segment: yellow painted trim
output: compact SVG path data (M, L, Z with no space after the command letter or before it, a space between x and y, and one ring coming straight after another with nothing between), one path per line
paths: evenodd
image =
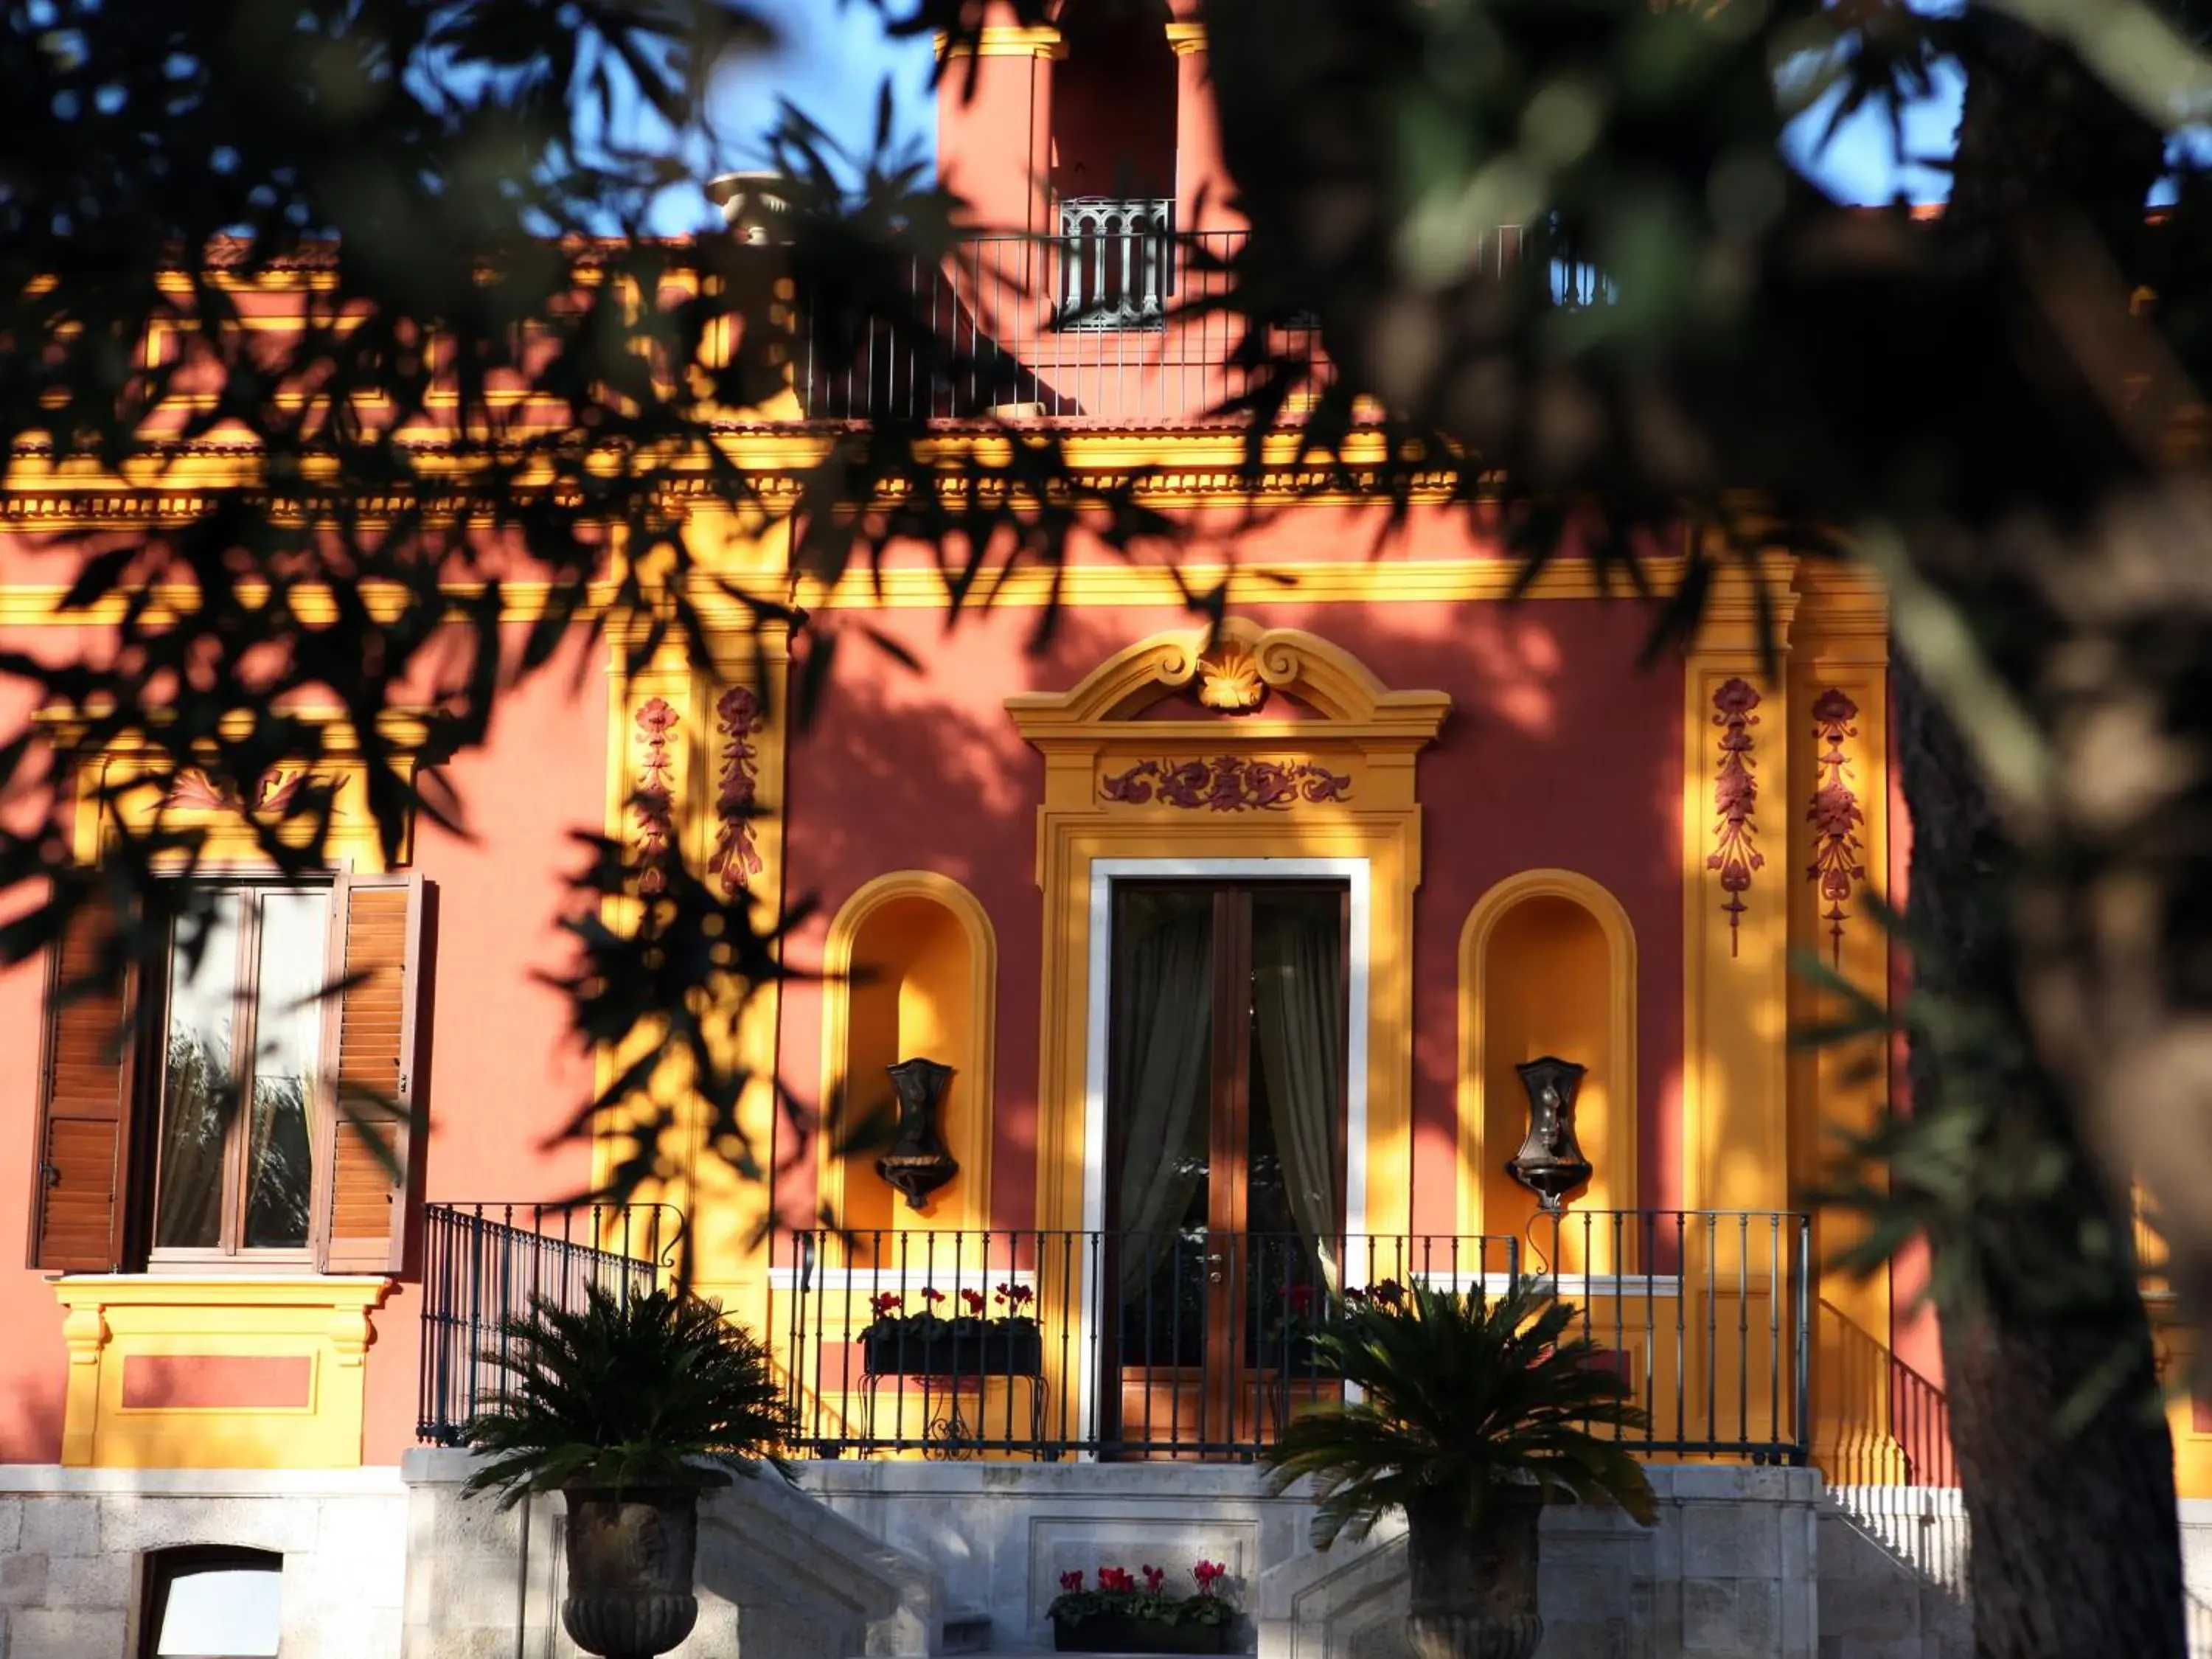
M1461 932L1458 951L1458 1231L1464 1235L1484 1231L1482 1188L1486 1158L1484 1121L1487 1053L1483 1013L1487 987L1489 939L1499 923L1522 902L1538 897L1560 897L1578 905L1597 922L1607 943L1608 969L1607 1034L1618 1074L1607 1079L1609 1099L1614 1103L1616 1159L1626 1170L1626 1181L1609 1176L1617 1199L1612 1207L1631 1207L1644 1196L1636 1191L1640 1134L1637 1036L1638 945L1627 912L1608 889L1589 877L1562 867L1522 872L1493 885L1471 908Z
M380 1276L250 1277L141 1275L70 1275L51 1281L65 1313L64 1334L69 1356L62 1462L79 1467L309 1468L356 1468L361 1464L367 1351L374 1338L371 1313L383 1303L394 1282ZM123 1394L125 1364L131 1357L305 1358L311 1363L309 1402L306 1407L126 1407Z
M969 954L972 1067L958 1082L970 1097L966 1127L952 1151L959 1162L963 1198L953 1218L926 1217L921 1224L980 1230L989 1226L991 1152L995 1136L994 1073L998 946L994 927L985 908L963 884L935 871L904 870L878 876L855 890L833 918L823 951L822 1099L843 1098L851 1026L850 975L855 944L866 921L885 904L907 896L928 899L954 915L967 938ZM826 1213L843 1223L847 1158L836 1155L825 1137L817 1149L817 1199Z
M1164 27L1165 37L1176 56L1194 55L1206 51L1207 41L1206 27L1202 21L1188 20L1170 21Z
M941 63L973 56L1040 57L1056 59L1065 58L1066 48L1059 29L1052 26L985 25L974 41L951 42L946 31L936 31L933 37L935 53Z
M1390 562L1192 562L1176 568L1121 564L1077 565L1060 571L1023 569L988 589L989 607L1038 607L1054 602L1071 606L1184 606L1188 592L1209 591L1226 582L1243 602L1300 604L1504 602L1514 594L1518 562L1505 557ZM809 579L787 584L779 570L762 569L752 597L792 600L805 609L897 610L946 608L949 590L936 569L913 567L885 570L879 578L855 572L829 590ZM64 585L0 586L0 627L112 625L125 611L120 596L85 611L60 612ZM1626 598L1618 583L1601 585L1596 567L1586 560L1564 560L1547 565L1523 591L1529 600ZM553 593L550 585L515 583L503 588L504 619L528 623L545 615ZM693 599L711 623L732 626L754 614L720 586L701 586ZM305 590L294 597L295 614L310 625L336 620L335 597ZM198 604L197 591L180 585L154 589L155 618L178 616ZM593 583L582 611L586 619L607 616L616 598L614 583ZM403 602L398 592L371 589L365 593L372 615L397 616ZM1651 566L1652 580L1663 589L1680 574L1679 560ZM453 584L443 591L460 602L482 595L481 584Z
M1205 631L1164 633L1115 653L1066 693L1019 695L1006 701L1018 730L1045 756L1045 788L1038 829L1038 881L1043 895L1044 970L1041 1009L1037 1221L1045 1229L1082 1226L1091 865L1099 858L1365 858L1370 875L1367 1228L1374 1233L1401 1232L1410 1222L1413 896L1420 876L1420 814L1415 791L1416 757L1435 737L1451 706L1445 693L1389 690L1357 658L1310 633L1229 618L1217 637L1250 653L1266 684L1314 704L1323 718L1132 720L1147 702L1187 686L1196 677ZM1101 777L1145 758L1189 753L1312 761L1352 778L1346 799L1267 812L1192 811L1155 801L1138 805L1102 799Z
M204 807L168 802L158 780L167 775L167 760L143 732L135 732L103 745L99 753L80 757L74 770L73 850L80 863L95 864L123 829L142 836L155 829L201 830L198 866L264 867L270 862L248 812L237 806ZM366 872L388 868L380 831L367 800L367 766L340 710L292 710L296 718L321 730L325 755L305 769L332 786L333 794L321 845L328 862ZM410 778L423 725L418 714L392 710L385 721L386 734L398 749L395 764ZM70 712L41 711L33 720L64 751L83 742L85 722ZM395 863L410 862L415 817L410 813L402 827ZM290 845L303 846L317 833L314 823L303 819L283 831ZM243 714L225 717L224 735L242 736L250 722ZM188 855L179 851L170 862L183 863Z
M1342 475L1378 467L1389 455L1380 433L1353 431L1328 465L1309 457L1304 434L1291 428L1263 438L1255 485L1246 479L1248 440L1238 431L1215 427L1138 430L1050 427L1076 474L1121 483L1148 504L1243 502L1255 488L1262 500L1303 504L1375 504L1374 492L1342 485ZM117 475L91 462L21 453L9 459L0 488L0 523L49 528L192 519L211 510L211 500L192 493L266 485L250 435L241 428L150 452ZM839 434L776 418L780 409L766 406L712 430L713 451L666 452L654 459L688 468L671 479L672 492L705 491L711 466L726 463L756 475L764 502L795 502L799 472L819 465L842 441ZM388 523L398 512L436 508L436 480L469 478L495 453L510 464L526 459L517 446L474 445L455 453L452 430L422 423L396 434L395 442L410 452L425 488L354 503L364 525ZM942 431L916 441L915 457L945 466L947 485L959 482L950 469L964 459L1003 467L1033 436L1020 427ZM1442 469L1414 476L1406 486L1416 504L1452 505L1462 500L1458 476ZM300 465L309 480L337 477L335 459L309 455ZM276 489L264 509L280 520L295 521L299 506ZM513 487L551 481L549 469L518 472ZM550 422L520 429L526 435L556 429ZM603 462L610 473L623 463L611 451Z

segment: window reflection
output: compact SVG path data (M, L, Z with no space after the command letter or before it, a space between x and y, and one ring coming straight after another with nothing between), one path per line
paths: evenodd
M313 1117L323 1041L330 891L237 887L212 895L211 915L196 953L190 926L179 923L173 945L161 1042L164 1063L154 1247L167 1250L304 1249L308 1246L313 1190Z
M180 923L173 951L168 983L155 1245L166 1249L216 1249L221 1242L226 1139L235 1085L234 1040L246 895L234 892L216 895L196 955L188 926Z

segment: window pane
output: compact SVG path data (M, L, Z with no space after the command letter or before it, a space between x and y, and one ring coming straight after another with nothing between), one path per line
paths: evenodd
M171 1581L155 1654L161 1659L266 1659L279 1653L281 1574L271 1569L221 1568L182 1574Z
M248 1200L244 1242L247 1249L302 1248L308 1243L313 1185L310 1125L325 1007L321 994L326 982L325 940L330 896L325 892L270 892L263 898L248 1158Z
M158 1249L213 1249L220 1245L225 1130L234 1097L234 1027L243 896L233 891L217 896L197 960L184 948L189 928L180 923L169 975L155 1243Z

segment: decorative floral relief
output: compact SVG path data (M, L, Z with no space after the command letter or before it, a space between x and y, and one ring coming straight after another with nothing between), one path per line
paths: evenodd
M757 798L758 756L751 738L763 725L759 698L750 688L738 686L726 690L717 702L717 733L723 740L715 811L719 825L708 866L710 874L720 877L726 892L744 891L763 868L751 822Z
M290 806L302 787L312 782L325 782L304 769L271 770L255 781L250 809L234 791L214 781L205 771L188 768L179 774L163 803L170 810L226 812L251 811L281 815Z
M665 700L655 696L640 707L635 720L642 744L642 757L634 806L637 819L636 852L640 870L638 886L641 895L653 896L666 890L665 863L672 840L673 764L669 736L680 720L677 711Z
M1147 760L1101 781L1103 799L1135 805L1154 801L1176 807L1225 811L1285 810L1301 801L1313 805L1348 799L1352 780L1310 763L1249 760L1232 755L1190 761Z
M1200 660L1198 699L1204 707L1234 714L1256 713L1267 699L1267 689L1252 657L1243 651L1233 649Z
M1716 842L1706 861L1708 869L1719 872L1731 935L1731 957L1738 954L1740 920L1748 908L1746 899L1754 872L1765 866L1756 845L1757 827L1754 817L1758 792L1752 730L1760 721L1753 711L1762 702L1756 690L1740 677L1731 677L1715 690L1713 724L1721 730L1720 756L1715 784Z
M1814 830L1814 856L1806 875L1818 884L1819 897L1827 907L1821 917L1829 926L1834 961L1840 967L1840 951L1855 883L1865 878L1860 830L1865 818L1850 783L1851 768L1844 747L1846 739L1857 737L1858 707L1843 690L1831 687L1816 698L1811 708L1816 742L1821 746L1815 757L1815 785L1807 816Z

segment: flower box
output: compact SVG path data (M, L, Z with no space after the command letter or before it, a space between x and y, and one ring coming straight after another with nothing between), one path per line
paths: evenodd
M1226 1622L1188 1622L1171 1624L1121 1613L1100 1612L1073 1622L1062 1616L1054 1617L1054 1648L1059 1652L1178 1655L1227 1653L1230 1628Z
M864 1371L875 1376L907 1376L941 1378L1035 1377L1042 1372L1042 1331L1032 1322L995 1322L963 1329L960 1323L945 1323L931 1331L902 1325L868 1329L861 1334Z

